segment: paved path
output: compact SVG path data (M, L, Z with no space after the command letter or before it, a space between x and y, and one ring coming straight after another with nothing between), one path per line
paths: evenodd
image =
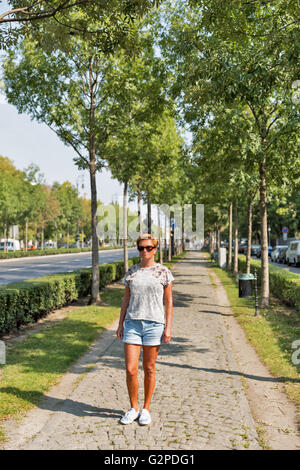
M260 449L257 434L238 371L238 367L233 356L223 317L216 310L215 292L210 281L200 252L188 252L186 258L175 265L172 271L175 279L173 292L174 310L173 338L170 344L162 346L157 363L156 386L151 409L153 423L148 427L142 427L136 422L128 426L119 425L119 419L129 406L126 386L122 343L113 336L114 328L106 337L106 345L95 365L70 392L68 397L51 408L47 406L51 401L51 394L35 413L48 413L36 435L19 445L17 439L7 448L38 449L165 449ZM140 405L143 405L143 379L142 364L140 360ZM27 437L33 431L27 428Z

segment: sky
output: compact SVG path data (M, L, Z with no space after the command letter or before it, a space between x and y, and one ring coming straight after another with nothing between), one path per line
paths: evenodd
M27 167L31 162L37 164L44 175L46 182L51 185L56 181L60 182L69 181L75 186L80 182L80 190L79 194L83 197L85 192L87 198L90 198L90 183L88 171L79 171L73 160L76 155L72 148L65 146L52 130L45 125L31 120L29 116L25 114L19 114L15 107L7 103L5 97L0 93L0 155L4 157L8 157L18 169L22 170ZM116 180L112 178L109 171L105 170L97 175L97 190L98 200L105 204L109 204L113 200L118 200L122 206L123 186ZM6 1L0 0L0 14L10 9L9 8ZM137 211L137 201L128 203L129 208L133 211ZM146 214L146 205L142 206L142 215ZM83 175L84 188L81 187L82 179L79 175ZM1 57L0 55L0 77L1 75Z

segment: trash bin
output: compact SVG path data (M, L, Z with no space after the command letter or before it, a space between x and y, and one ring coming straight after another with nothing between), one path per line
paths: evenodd
M255 279L254 275L252 273L248 274L242 274L238 275L239 285L239 297L244 298L251 298L252 296L252 286L251 281Z

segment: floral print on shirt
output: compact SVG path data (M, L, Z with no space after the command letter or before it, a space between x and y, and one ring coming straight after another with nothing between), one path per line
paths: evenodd
M174 279L174 278L171 272L168 268L163 265L159 263L157 263L152 267L148 270L151 270L153 277L160 279L161 283L164 287L168 286ZM136 264L129 268L123 280L123 283L128 286L130 286L130 280L134 279L135 278L139 270L145 269L140 267Z

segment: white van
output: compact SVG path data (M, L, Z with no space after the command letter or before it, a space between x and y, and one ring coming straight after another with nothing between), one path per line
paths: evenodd
M6 239L7 252L8 251L13 251L20 250L20 243L18 240L14 239ZM5 245L5 241L6 240L2 239L0 241L0 251L4 251Z
M300 265L300 240L295 240L291 242L290 241L288 249L286 253L286 258L288 266L289 265L294 264L296 267L299 263Z

